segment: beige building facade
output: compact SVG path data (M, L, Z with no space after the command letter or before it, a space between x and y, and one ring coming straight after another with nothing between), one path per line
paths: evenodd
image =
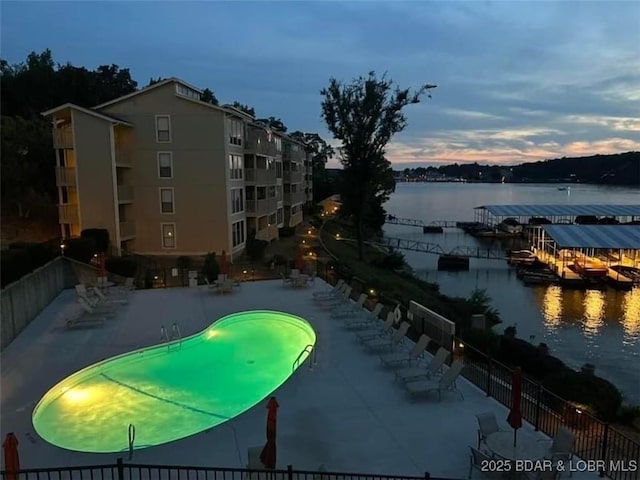
M64 238L77 236L86 228L103 228L109 231L111 243L118 253L133 252L145 255L202 255L209 252L241 254L252 230L257 238L269 241L278 239L278 228L298 225L302 220L302 205L306 200L302 171L306 157L304 145L255 121L252 117L231 107L219 107L200 101L201 91L178 79L172 78L90 109L70 104L61 105L42 114L52 119L61 232ZM302 155L287 155L288 151L302 152Z

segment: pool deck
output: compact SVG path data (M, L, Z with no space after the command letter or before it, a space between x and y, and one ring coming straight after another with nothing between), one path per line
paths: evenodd
M75 290L65 290L1 353L1 435L13 431L18 436L22 468L90 465L112 463L121 455L80 453L60 449L39 438L31 423L32 408L50 387L78 369L112 356L160 342L160 327L178 323L184 337L199 332L218 318L241 310L270 309L289 312L307 319L317 331L317 365L311 370L307 364L274 393L278 400L278 469L291 464L296 469L337 471L419 476L427 472L436 477L467 478L469 467L469 445L475 446L477 437L476 413L493 411L505 430L508 410L463 379L458 380L458 387L464 395L464 401L454 394L443 396L442 402L426 399L411 403L394 380L393 371L383 369L377 356L365 352L355 340L353 333L344 330L341 321L332 319L312 302L312 292L328 288L321 280L307 289L290 289L278 281L246 282L232 294L218 295L205 287L146 290L133 292L128 305L119 308L117 317L106 321L104 327L67 330L64 326L64 312L75 305ZM246 468L248 447L264 445L265 440L266 400L243 414L212 430L174 442L134 453L134 463ZM572 479L595 479L597 475L575 472ZM522 430L546 439L526 424Z

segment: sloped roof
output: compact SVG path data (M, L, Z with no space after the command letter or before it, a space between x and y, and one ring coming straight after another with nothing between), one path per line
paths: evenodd
M47 117L52 115L60 111L67 109L72 109L77 110L84 113L109 122L129 126L133 126L130 123L110 115L106 115L106 114L89 109L70 103L69 102L41 113L41 115Z
M640 226L636 225L543 225L545 231L555 242L559 248L583 248L606 249L623 249L640 250Z

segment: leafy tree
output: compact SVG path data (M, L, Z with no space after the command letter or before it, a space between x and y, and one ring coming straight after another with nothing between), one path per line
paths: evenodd
M381 206L395 189L395 182L390 162L385 157L385 149L392 136L406 127L407 121L402 111L407 105L419 103L420 97L436 85L425 84L414 92L394 86L393 82L384 75L379 79L372 70L367 77L360 77L345 85L334 78L330 79L329 86L320 91L323 96L322 115L334 137L342 142L340 161L344 167L343 178L345 182L340 191L342 204L341 214L352 216L356 229L359 257L363 260L363 240L368 229L375 233L379 232L384 222L384 210Z
M287 131L287 128L281 120L280 118L276 118L272 116L271 117L264 119L258 119L257 121L265 124L271 128L283 132L283 133Z
M335 150L323 139L316 133L307 133L299 131L295 131L289 136L306 144L306 151L312 155L313 181L313 186L314 200L317 202L329 196L334 193L335 185L329 178L327 174L326 167L327 161L335 155Z
M251 116L255 117L255 112L254 108L248 106L237 101L234 101L232 105L235 108L246 113Z
M213 91L212 92L209 88L205 88L202 93L201 96L201 101L209 103L217 106L219 103Z
M148 87L161 82L165 80L164 78L160 77L159 76L156 80L152 77L151 77L147 86Z

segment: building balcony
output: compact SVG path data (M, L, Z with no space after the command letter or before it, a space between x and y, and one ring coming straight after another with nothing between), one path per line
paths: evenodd
M282 156L283 162L302 162L305 158L305 152L301 150L297 151L298 152L294 151L285 149L282 153Z
M253 153L268 156L275 157L281 154L277 149L274 139L275 138L272 134L270 142L266 131L259 129L249 130L246 135L245 140L245 151L248 153Z
M132 203L134 199L134 190L132 186L128 185L118 185L117 188L118 202L122 204L123 203Z
M285 183L298 183L302 182L302 172L300 171L284 171L283 179Z
M133 167L132 160L132 153L130 150L122 148L116 148L116 155L115 159L116 167L131 168Z
M75 167L64 167L56 166L55 172L56 174L56 186L76 186L76 171Z
M299 191L301 192L289 193L284 193L284 198L283 198L285 206L286 205L293 205L301 203L305 201L305 196L304 192Z
M53 140L53 145L55 149L73 149L73 131L72 126L68 125L60 128L54 128L52 132Z
M254 216L259 216L268 215L276 212L277 208L277 201L274 197L269 199L253 200L246 200L246 205L245 209L247 215Z
M289 223L289 227L294 227L303 222L303 215L302 211L297 212L297 213L290 215L288 225Z
M257 232L256 233L256 239L265 241L269 242L278 238L278 229L277 225L270 225L265 228Z
M276 171L272 169L271 170L263 169L249 168L245 168L244 173L245 178L245 182L249 182L261 185L276 185Z
M121 241L127 240L136 237L136 232L135 223L131 221L126 221L124 222L120 222L119 226L120 228L120 237Z
M59 222L61 224L78 224L78 204L58 204Z

